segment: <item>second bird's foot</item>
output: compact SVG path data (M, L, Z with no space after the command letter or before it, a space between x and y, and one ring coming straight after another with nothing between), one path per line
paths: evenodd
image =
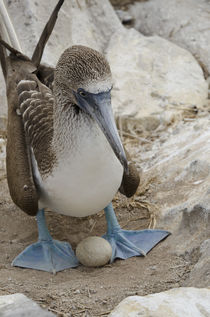
M40 241L29 246L24 250L16 257L11 265L26 268L31 268L33 269L56 273L57 272L69 268L77 267L79 264L77 259L69 243L51 239L52 240Z
M112 257L110 262L112 263L116 258L125 259L135 256L145 256L153 247L170 234L168 231L162 230L149 229L136 231L123 230L120 228L115 231L108 233L103 236L112 246Z

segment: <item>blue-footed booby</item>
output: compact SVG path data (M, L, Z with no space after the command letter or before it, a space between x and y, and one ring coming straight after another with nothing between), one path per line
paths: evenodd
M111 201L118 190L129 197L134 194L139 184L139 175L133 163L125 152L116 127L112 110L111 101L112 78L110 67L103 55L95 50L81 45L76 45L66 49L60 58L55 69L48 68L40 64L43 49L55 23L58 11L64 1L59 1L43 32L39 42L31 59L1 40L0 51L1 61L7 87L8 105L7 158L7 176L10 193L14 203L29 215L36 216L39 235L39 241L29 246L13 260L13 265L23 267L55 272L78 265L78 261L70 245L66 242L62 242L52 239L45 222L44 210L47 206L53 211L70 216L83 217L94 214L104 209L107 222L107 232L103 237L109 241L112 247L112 254L111 263L116 258L126 259L133 256L144 255L169 234L166 230L157 230L127 231L121 229L114 212ZM10 51L10 55L6 57L6 49Z

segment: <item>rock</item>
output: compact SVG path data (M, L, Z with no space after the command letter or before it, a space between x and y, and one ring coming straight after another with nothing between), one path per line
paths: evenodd
M43 317L51 317L56 316L52 313L44 310L39 307L35 302L25 296L25 295L18 293L10 295L0 296L0 316L3 317L38 317L36 316Z
M112 250L111 246L108 241L100 237L92 236L94 237L89 237L81 241L78 245L76 249L76 255L80 263L81 263L86 266L93 267L97 267L102 266L108 263L111 258L112 254Z
M116 115L139 119L143 125L146 118L155 114L159 119L159 123L163 120L168 121L167 114L169 112L177 114L180 110L193 108L194 106L201 107L205 104L208 94L208 86L203 76L202 70L191 54L185 50L157 36L151 37L145 37L133 29L129 30L125 29L117 32L112 36L107 51L107 57L112 69L114 84L112 93L114 110Z
M185 283L183 284L186 286L191 286L195 285L198 287L209 287L210 283L210 239L206 239L201 245L198 249L197 256L197 260L191 272L189 277Z
M5 170L6 168L6 140L0 137L0 170Z
M5 118L7 115L7 103L6 92L5 92L6 90L5 83L3 75L1 68L1 65L0 68L0 84L1 82L0 89L0 118ZM1 126L0 128L1 130ZM1 125L2 127L2 124Z
M4 136L6 135L5 130L6 132L7 122L7 116L3 114L3 115L0 116L0 136ZM4 110L3 111L4 113Z
M208 86L203 76L202 70L190 53L167 41L158 37L147 38L133 29L129 30L123 27L108 0L92 0L88 1L83 0L75 2L66 1L61 9L55 28L44 51L43 61L54 66L64 49L74 44L81 44L90 46L104 53L110 63L114 81L112 104L117 117L135 118L143 125L154 113L157 115L156 126L163 120L170 123L172 110L188 109L196 106L200 107L205 104L208 93ZM43 28L51 12L47 3L28 0L17 2L7 0L8 10L14 25L24 53L31 56ZM56 0L52 0L51 8L55 5Z
M133 21L133 17L126 11L122 10L118 9L120 10L115 10L116 13L122 23L126 25L128 24L129 26Z
M156 134L159 136L152 142L150 146L146 145L142 146L141 151L141 156L142 180L154 179L153 185L150 189L150 196L152 200L159 208L162 225L167 226L167 229L173 231L180 227L180 221L185 221L183 226L187 225L192 216L187 217L187 215L196 205L202 205L203 210L209 210L210 200L209 196L210 186L210 152L209 148L210 132L209 121L210 123L210 116L204 113L203 117L198 117L194 120L188 122L184 121L177 123L174 128L164 129ZM203 212L204 216L200 220L206 218L209 213ZM191 227L196 219L194 218L189 226ZM184 219L180 214L185 212ZM207 225L206 220L202 221ZM200 212L198 217L202 217Z
M114 10L108 0L88 0L81 0L79 1L65 1L59 13L56 24L44 51L42 62L54 67L60 56L66 48L76 44L87 45L104 53L110 38L113 33L123 27ZM50 5L45 1L28 0L20 1L14 1L6 0L5 3L7 5L8 11L17 34L23 53L31 57L43 29L54 7L57 3L57 0L51 0ZM0 70L0 79L3 84L0 87L0 101L1 99L0 115L7 115L7 107L4 80Z
M151 317L149 316L158 317L168 316L173 317L206 317L210 315L210 289L184 288L177 288L167 291L163 292L145 296L132 296L125 299L119 304L109 316L110 317L135 317L139 316L144 317Z
M81 0L79 1L65 1L59 13L57 21L54 29L46 46L43 57L43 61L51 66L55 66L61 54L66 48L76 44L80 44L89 46L100 51L104 50L113 32L123 27L108 0L101 1L99 0L88 0L88 4L86 0ZM57 0L51 0L50 5L45 1L27 0L15 2L8 0L6 2L9 14L11 18L24 53L30 57L31 56L43 29L55 5L57 4Z
M130 7L129 12L135 19L135 28L146 35L153 35L155 34L165 38L190 51L203 66L207 73L210 73L210 55L206 52L210 52L210 45L209 41L210 33L210 3L205 0L187 0L183 1L175 0L151 0L149 1L136 3Z
M198 115L196 119L188 121L178 122L172 127L165 129L160 127L156 132L156 137L151 144L147 144L141 145L141 149L137 151L136 160L142 170L140 190L149 189L145 199L149 200L151 208L154 208L154 213L156 221L156 228L169 230L172 234L164 243L164 247L170 248L170 252L179 257L183 257L191 266L192 273L188 276L187 273L182 285L187 286L193 286L206 287L210 285L209 262L210 261L208 253L209 244L205 241L209 239L210 225L210 151L209 145L210 135L210 116L207 111Z

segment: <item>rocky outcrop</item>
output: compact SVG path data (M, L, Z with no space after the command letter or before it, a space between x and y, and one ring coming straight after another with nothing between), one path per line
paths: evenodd
M161 120L168 120L167 115L168 111L171 113L184 108L189 109L195 106L202 107L206 103L208 87L200 67L191 54L185 50L157 36L151 37L145 37L133 29L128 30L124 29L112 35L107 51L107 57L110 63L112 69L114 82L113 93L113 104L115 112L118 116L132 117L143 121L145 117L155 114Z
M101 2L100 0L94 1L66 1L61 9L54 31L49 40L42 61L54 66L63 50L69 46L76 44L88 45L104 53L110 63L113 75L114 84L113 91L113 108L117 116L130 117L143 121L152 114L157 114L158 125L161 120L169 121L168 112L172 113L174 108L179 109L196 107L203 107L206 103L206 99L208 95L208 86L204 78L201 68L189 52L159 37L146 37L134 30L129 30L123 27L108 0ZM24 54L31 56L38 39L56 1L51 1L51 9L47 3L28 0L14 2L8 0L6 3ZM5 97L2 101L3 113L6 114ZM2 90L1 95L5 95Z
M159 317L167 316L174 317L204 317L209 316L210 312L210 289L184 288L176 288L168 291L145 296L135 296L129 297L123 300L114 310L108 317L138 317L136 316L148 317L152 316Z
M160 214L164 221L164 225L167 225L169 230L174 230L180 226L180 211L183 211L183 218L184 226L187 225L191 226L196 225L197 220L195 215L199 212L192 209L197 205L202 205L203 209L208 210L210 203L209 197L210 183L210 149L209 145L210 133L210 129L209 125L210 117L207 112L189 120L179 122L172 127L161 131L161 127L156 132L156 139L149 145L143 145L141 149L141 167L143 171L142 179L152 179L153 177L155 186L151 187L149 193L152 200L156 205L160 205ZM192 212L191 216L187 217L190 212ZM173 215L173 221L169 218ZM192 224L189 223L193 217Z
M55 27L46 46L42 61L52 66L56 65L58 59L65 48L77 44L86 45L100 51L104 51L112 34L123 27L108 0L101 1L99 0L92 0L88 1L82 0L78 1L75 0L71 1L65 1L60 11ZM52 0L50 3L50 7L48 2L32 0L14 1L8 0L4 2L7 4L8 11L14 25L21 46L24 53L30 57L31 56L41 33L53 9L57 2L57 0Z
M156 130L156 138L150 145L146 144L141 147L141 161L140 165L142 169L142 188L145 181L148 185L148 189L145 195L141 198L149 201L155 208L155 214L157 227L166 229L172 232L172 236L166 240L165 245L170 245L172 252L187 259L191 264L195 265L192 275L185 285L200 285L205 286L210 285L210 274L205 273L210 270L206 266L209 261L209 253L210 211L210 200L209 196L210 188L210 149L209 145L210 131L209 125L210 117L207 113L194 119L177 123L173 128Z
M147 1L136 3L130 7L129 12L135 19L135 27L141 32L146 35L158 35L165 38L190 51L201 64L206 72L210 74L210 54L209 56L210 46L209 40L210 34L210 5L209 1L201 0L187 0L183 1L175 0L151 0Z
M210 285L210 239L206 239L208 240L204 240L202 244L196 249L195 247L194 252L195 256L197 250L197 261L194 266L187 281L185 283L186 286L191 286L195 285L198 287L209 287ZM209 229L208 231L204 231L204 234L208 235Z
M47 311L42 309L33 301L28 298L25 295L18 293L10 295L0 296L0 316L3 317L33 317L51 317L56 316L50 312Z

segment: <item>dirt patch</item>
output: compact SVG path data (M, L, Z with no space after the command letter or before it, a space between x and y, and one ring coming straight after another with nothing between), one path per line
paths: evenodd
M55 275L44 272L11 267L11 262L17 254L30 244L36 241L37 235L36 222L34 218L26 215L12 203L7 187L6 178L2 175L0 179L0 190L2 198L0 204L0 215L1 219L0 226L0 295L12 294L19 292L34 300L43 307L48 309L59 316L107 316L112 309L124 298L131 295L144 295L163 291L175 287L183 286L192 268L191 262L174 254L169 242L176 238L171 236L156 247L145 258L141 257L132 258L125 261L118 260L114 263L101 268L88 268L81 266L75 269L66 270ZM102 212L94 216L82 219L62 216L51 212L47 212L47 220L50 231L54 238L71 242L74 249L80 240L91 235L101 235L106 231L105 219ZM147 228L151 222L150 211L143 205L137 205L134 200L129 202L120 195L115 200L116 213L121 224L125 229L136 229Z

